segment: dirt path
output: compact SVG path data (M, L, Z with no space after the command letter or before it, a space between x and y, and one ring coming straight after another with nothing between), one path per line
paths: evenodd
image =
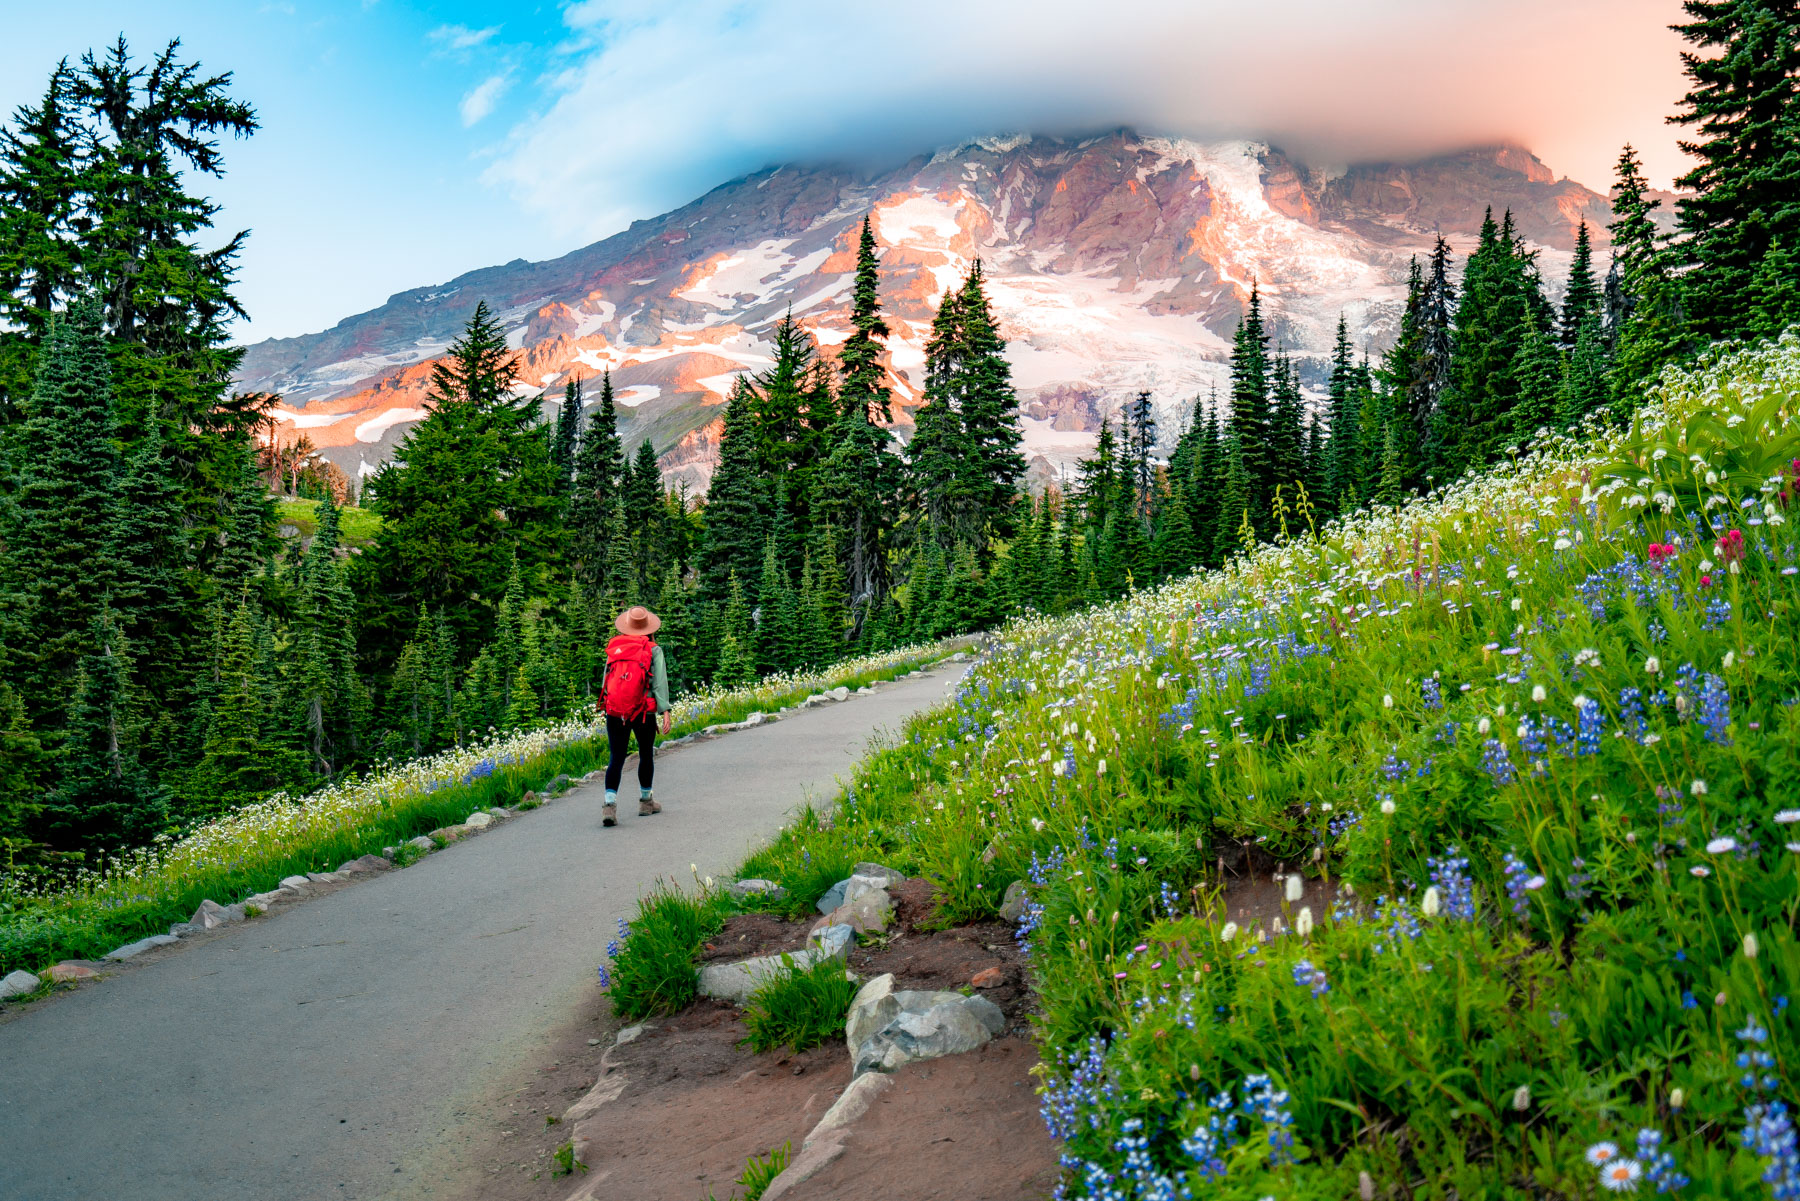
M681 748L658 765L657 792L666 812L641 820L629 804L619 829L599 827L600 788L591 786L423 860L198 942L144 955L142 965L29 1008L0 1027L0 1198L59 1201L123 1195L146 1201L436 1197L461 1191L487 1166L474 1161L472 1128L516 1087L519 1074L567 1036L571 1015L593 1011L596 966L616 923L654 879L725 873L804 799L828 795L877 733L942 699L958 670L948 667L765 726Z

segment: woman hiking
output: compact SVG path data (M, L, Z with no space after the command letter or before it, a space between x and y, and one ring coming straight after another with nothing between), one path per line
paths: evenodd
M638 605L621 614L614 623L619 633L608 642L602 700L609 745L609 760L605 775L603 826L611 827L617 824L617 795L630 742L635 735L638 750L639 816L648 816L662 811L652 792L654 746L659 714L663 733L668 734L672 724L664 653L650 637L660 628L660 617Z

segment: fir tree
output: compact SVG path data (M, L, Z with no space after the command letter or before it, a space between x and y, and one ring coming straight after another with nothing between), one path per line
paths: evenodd
M1615 219L1611 226L1618 298L1613 307L1610 337L1612 344L1611 405L1614 415L1622 420L1641 402L1645 388L1683 350L1685 317L1681 283L1677 280L1652 216L1661 201L1648 195L1649 186L1633 147L1625 145L1617 164L1618 175L1613 192Z
M602 377L600 400L593 418L581 429L573 469L573 480L569 514L570 556L574 564L577 582L590 601L596 600L607 584L605 568L609 546L618 531L611 522L625 465L618 431L613 387L608 370Z
M1131 508L1140 517L1148 519L1151 511L1152 489L1155 474L1152 461L1157 434L1157 424L1149 391L1140 391L1126 407L1123 420L1124 444L1122 448L1128 467Z
M1555 348L1533 319L1528 318L1526 331L1517 348L1513 370L1518 386L1518 400L1512 411L1511 441L1520 446L1526 446L1533 440L1539 430L1556 424L1559 394L1563 384L1561 366Z
M1800 259L1786 245L1772 241L1751 282L1752 306L1744 320L1745 331L1753 337L1773 339L1800 321Z
M1584 219L1578 226L1575 248L1562 308L1558 339L1559 347L1566 351L1573 350L1583 325L1592 317L1597 317L1600 310L1601 294L1592 269L1592 253L1589 229Z
M1347 512L1361 475L1360 404L1358 370L1349 338L1346 319L1340 314L1327 389L1329 409L1329 437L1324 453L1324 479L1320 499L1326 512Z
M564 397L559 409L550 456L559 478L568 487L573 488L576 457L581 435L583 399L581 381L572 377L566 384Z
M699 570L703 594L714 600L724 598L733 576L753 584L759 580L770 502L760 474L757 454L754 392L741 376L733 387L719 442L719 460L713 475L703 513L704 533L699 559Z
M1428 273L1422 279L1417 324L1417 357L1401 398L1392 404L1386 425L1405 422L1406 440L1394 439L1403 488L1416 485L1431 473L1446 479L1458 470L1457 449L1461 437L1460 424L1468 421L1469 405L1454 386L1458 307L1457 293L1449 278L1450 253L1447 242L1440 236L1436 241ZM1387 447L1384 436L1376 474L1380 491L1387 492ZM1465 270L1464 287L1468 288L1468 274ZM1407 448L1422 448L1409 454Z
M1572 429L1592 414L1604 409L1607 398L1607 363L1598 315L1591 315L1581 330L1567 364L1557 404L1557 422L1566 429Z
M1242 468L1245 487L1243 503L1254 515L1252 520L1261 529L1266 522L1266 501L1273 491L1277 466L1271 441L1270 366L1259 291L1253 286L1248 309L1234 336L1231 369L1230 424L1236 462ZM1234 532L1239 520L1238 512L1222 513L1221 518Z
M859 404L866 422L892 422L887 370L880 361L884 341L891 332L880 314L878 264L875 252L876 244L869 217L865 216L861 229L851 301L850 321L852 332L841 348L838 361L841 378L840 400L845 413L853 415Z

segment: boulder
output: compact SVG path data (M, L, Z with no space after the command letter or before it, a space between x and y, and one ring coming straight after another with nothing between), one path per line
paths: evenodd
M542 791L547 794L554 795L566 790L572 786L571 778L565 773L559 773L550 780L544 787Z
M815 907L822 914L829 914L843 903L845 890L848 883L847 879L838 882L831 886L818 900Z
M635 1041L646 1033L648 1029L653 1029L654 1025L650 1023L639 1023L622 1029L616 1034L614 1046L621 1046Z
M245 899L246 914L252 909L264 911L271 907L275 901L282 898L284 894L279 889L257 894Z
M838 934L829 942L821 941L800 951L758 957L733 963L707 965L699 969L697 975L698 992L702 995L727 1000L741 1007L762 984L785 971L790 961L794 970L806 970L821 962L834 959L841 961L847 953L847 939Z
M200 928L188 922L171 924L167 933L178 938L189 936L200 931Z
M846 1041L852 1056L863 1042L899 1014L901 1005L894 998L894 977L892 973L885 973L864 983L854 997L847 1013L846 1026Z
M1008 922L1017 923L1024 917L1029 898L1025 883L1016 879L1006 888L999 910L999 916Z
M811 934L811 942L828 957L842 960L847 959L848 953L855 941L855 930L848 924L837 924L816 928Z
M850 694L848 687L840 685L826 693L834 700L840 702L847 700Z
M50 970L51 981L58 983L71 983L94 978L99 974L94 965L87 961L77 960L58 962Z
M479 811L470 815L463 824L466 829L473 830L482 830L493 824L494 820L486 811Z
M965 996L962 1005L979 1020L993 1037L999 1037L1005 1033L1007 1025L1003 1011L995 1004L984 997L976 996Z
M33 993L40 987L41 981L37 975L23 970L15 970L0 980L0 999L8 999Z
M871 862L858 862L853 869L853 878L862 877L879 882L879 887L892 888L905 882L907 878L904 874L880 864Z
M486 811L488 815L498 821L505 820L515 815L514 811L500 807L491 807Z
M311 882L317 884L333 884L343 882L344 876L334 872L312 872L307 874L307 879Z
M862 1044L856 1054L854 1068L856 1074L872 1071L891 1072L906 1064L974 1050L991 1040L992 1032L960 997L955 1001L945 1001L924 1012L903 1012Z
M765 895L777 900L784 898L786 894L785 888L776 882L758 878L736 881L729 885L728 890L733 899L741 901L751 896Z
M244 920L245 910L243 905L222 906L211 900L207 899L202 901L189 922L196 930L208 930Z
M868 1073L853 1079L802 1142L803 1150L818 1141L845 1129L867 1112L879 1095L893 1084L892 1077L878 1073Z
M437 844L430 836L422 835L409 840L406 845L421 851L429 852L437 849Z
M458 824L434 829L428 833L427 837L437 843L447 845L460 839L470 832L466 826Z
M308 888L310 881L306 875L294 875L282 879L279 883L280 889L300 891Z
M862 892L832 911L814 927L814 934L823 928L844 925L851 927L860 935L885 930L893 915L894 906L884 890Z

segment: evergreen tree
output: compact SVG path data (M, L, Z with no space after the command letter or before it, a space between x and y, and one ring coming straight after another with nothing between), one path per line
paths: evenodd
M1234 336L1231 368L1230 425L1236 463L1229 471L1241 465L1245 490L1242 507L1247 507L1258 530L1267 528L1267 499L1272 495L1276 480L1277 463L1271 442L1270 363L1258 289L1253 286L1248 309ZM1241 517L1237 511L1221 514L1221 529L1227 524L1234 532Z
M151 423L148 431L132 450L119 486L113 513L111 555L115 570L111 599L124 636L134 648L142 678L152 691L166 696L174 686L173 673L186 666L189 619L193 608L187 577L189 556L182 516L182 496L177 465L170 461L160 421Z
M1752 306L1744 319L1744 331L1752 337L1773 339L1800 321L1800 259L1786 246L1778 242L1772 242L1751 282Z
M357 561L373 577L359 592L365 602L365 622L384 660L398 653L397 635L420 603L444 609L459 640L468 646L483 642L510 563L515 561L532 574L561 557L563 488L538 429L535 402L512 397L518 361L507 349L504 332L481 303L445 358L434 367L426 417L407 433L395 450L395 458L367 483L367 501L384 519L371 552Z
M719 442L719 460L713 475L703 513L704 534L698 562L703 595L715 600L725 598L733 576L754 585L760 578L762 554L771 504L760 474L757 453L754 392L741 376L733 387Z
M1329 438L1324 451L1323 486L1320 493L1320 505L1328 513L1347 512L1361 476L1360 405L1358 370L1349 338L1346 319L1340 314L1327 389L1329 409Z
M1211 535L1211 561L1221 565L1239 550L1239 528L1244 521L1251 520L1252 491L1249 473L1236 426L1234 422L1227 425L1221 452L1223 471L1216 519Z
M1436 241L1428 273L1422 279L1417 324L1417 358L1403 394L1391 405L1387 425L1405 422L1404 441L1396 430L1395 446L1402 487L1417 486L1429 473L1446 479L1460 470L1458 451L1462 426L1470 417L1467 399L1456 387L1457 322L1461 311L1455 289L1449 279L1449 247L1441 235ZM1385 493L1388 449L1384 433L1376 486ZM1469 267L1464 273L1464 289L1469 288ZM1484 226L1483 239L1490 237Z
M645 439L639 446L623 489L623 502L626 515L626 530L631 543L633 570L640 596L646 598L654 595L664 570L662 489L660 464L651 440Z
M23 627L14 649L24 659L22 695L38 719L67 702L78 666L93 651L92 632L120 572L115 558L114 497L120 481L109 372L97 306L84 301L52 321L24 422L16 468L0 531L8 589L21 599Z
M582 386L580 380L572 377L566 385L563 401L560 406L550 456L561 481L568 487L573 487L576 458L581 435L582 417Z
M1561 349L1569 351L1574 348L1582 327L1592 317L1597 317L1600 311L1601 293L1592 270L1592 253L1589 229L1584 219L1578 227L1575 249L1562 308L1558 342Z
M611 522L624 469L623 451L617 427L614 393L608 370L602 377L600 400L593 418L581 429L573 467L573 480L569 514L570 554L580 588L590 600L596 600L607 584L605 567L609 546L618 531Z
M0 131L0 322L36 340L46 334L52 316L77 294L80 257L79 200L82 132L73 93L76 75L65 58L53 69L41 104L17 108L12 127ZM0 406L17 399L7 393L25 391L26 381L21 377L9 388L0 384ZM23 338L0 343L19 352L18 367L29 363L28 345ZM18 416L0 407L0 425Z
M861 230L851 301L850 321L852 332L841 348L838 361L841 378L840 400L845 414L852 414L860 404L866 422L892 422L888 374L880 359L884 341L891 333L880 313L878 265L875 239L869 217L865 216Z
M1697 162L1676 184L1689 192L1677 204L1684 258L1696 269L1684 276L1687 318L1706 339L1738 336L1757 303L1755 277L1773 245L1800 245L1800 7L1791 0L1683 0L1687 21L1674 27L1694 48L1681 56L1691 85L1674 120L1694 132L1681 146Z
M963 329L966 351L963 365L966 379L960 396L964 438L975 475L974 485L980 518L970 544L979 565L985 565L991 554L989 537L1009 538L1015 528L1017 499L1026 467L1010 365L1004 355L1006 343L1000 336L985 293L981 260L975 259L962 290ZM1153 422L1147 432L1154 438Z
M1557 405L1557 421L1566 429L1572 429L1592 414L1604 409L1607 398L1607 360L1598 315L1590 315L1578 336L1565 370Z
M1683 351L1685 318L1681 284L1677 280L1652 216L1661 201L1648 195L1649 186L1633 147L1625 145L1617 164L1618 177L1613 190L1614 222L1609 226L1613 236L1613 266L1618 276L1609 332L1612 344L1611 405L1614 415L1622 420L1642 401L1645 387Z
M1538 328L1535 319L1528 317L1526 330L1516 352L1513 373L1518 382L1518 400L1512 411L1511 441L1520 446L1527 446L1541 429L1553 426L1557 421L1559 395L1562 389L1562 370L1556 351L1549 338Z
M59 785L46 799L39 815L41 838L54 848L98 851L145 844L168 823L167 793L151 781L139 764L130 741L131 720L128 707L130 669L110 613L103 609L92 621L60 757Z
M1285 353L1279 353L1273 362L1271 373L1271 406L1268 430L1268 446L1270 458L1270 496L1276 487L1283 489L1285 495L1293 495L1296 483L1306 477L1304 437L1304 404L1294 363Z
M1149 391L1140 391L1126 406L1123 419L1124 444L1122 448L1128 469L1129 496L1133 512L1146 520L1150 516L1154 475L1152 457L1157 436L1157 424Z

